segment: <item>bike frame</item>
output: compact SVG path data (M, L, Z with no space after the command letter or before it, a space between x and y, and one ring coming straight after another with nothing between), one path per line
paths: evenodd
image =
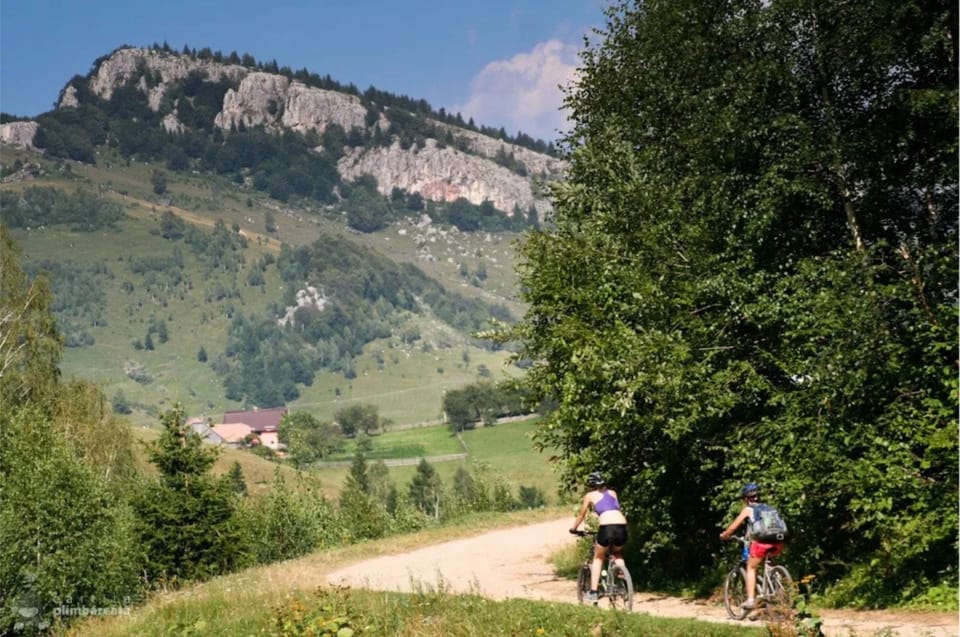
M621 600L625 610L632 610L633 598L633 586L632 577L627 568L616 563L616 557L609 549L606 553L605 568L601 575L598 588L598 598L607 598L612 606L616 607ZM578 577L578 601L584 604L584 593L589 587L590 572L595 552L595 541L590 544L589 550L581 565ZM579 531L575 534L581 537L595 537L597 532L589 531ZM584 582L586 577L586 587Z
M758 605L762 603L770 614L782 612L792 606L793 585L791 576L785 567L775 563L774 558L768 555L758 564L756 582L756 598ZM745 588L746 572L746 561L741 554L738 564L726 575L724 586L724 601L729 617L739 620L745 618L751 611L740 608L740 604L745 597L745 591L740 591L738 579L742 580L742 584ZM745 548L751 541L743 536L734 536Z

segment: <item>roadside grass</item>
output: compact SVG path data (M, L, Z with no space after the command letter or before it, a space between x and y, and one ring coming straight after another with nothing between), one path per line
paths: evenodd
M462 519L455 524L311 554L304 557L223 576L176 591L158 591L124 615L80 620L65 632L68 636L145 637L200 635L232 637L238 635L315 635L323 632L307 632L305 624L318 618L354 627L357 635L397 636L484 635L649 635L653 637L763 635L762 629L677 619L655 619L646 615L614 613L576 605L516 600L495 602L472 595L454 595L445 590L425 587L412 594L389 593L327 587L326 574L340 567L372 557L403 552L496 529L554 519L567 513L557 508L500 514L475 514ZM288 630L284 633L277 621L287 621ZM601 632L592 632L599 624Z

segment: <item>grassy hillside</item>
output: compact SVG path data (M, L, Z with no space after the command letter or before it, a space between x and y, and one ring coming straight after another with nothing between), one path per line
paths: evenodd
M189 414L217 420L224 411L242 406L225 398L220 376L197 356L202 347L212 360L225 348L228 325L233 314L262 315L283 291L275 269L265 269L263 286L239 285L237 297L209 301L211 288L232 284L227 275L204 273L197 257L181 247L188 284L160 291L130 269L132 259L169 258L176 247L157 234L162 215L171 212L188 223L211 229L218 220L249 238L243 257L247 269L267 254L277 255L281 244L306 245L323 235L340 236L373 249L395 261L413 263L451 290L464 296L507 305L516 315L523 310L515 301L512 236L417 229L413 222L402 222L369 236L347 229L337 208L281 203L217 177L169 173L166 193L161 197L152 192L151 175L163 166L125 161L109 149L98 149L97 165L47 161L30 152L4 147L1 164L8 173L14 162L40 164L40 177L2 184L1 190L20 191L32 186L51 186L70 192L80 189L121 205L128 217L114 228L91 233L73 232L63 225L11 230L27 265L51 260L76 271L103 263L107 271L96 278L103 301L103 324L85 328L95 342L92 346L67 348L63 362L64 377L86 377L98 383L111 400L120 394L134 410L131 416L136 423L152 426L158 413L179 401ZM508 354L476 348L465 336L430 315L408 315L404 329L415 329L422 338L410 344L393 337L370 343L355 361L357 377L349 380L339 373L322 372L288 405L327 419L344 406L357 402L377 404L381 416L401 424L439 419L444 392L489 375L495 379L518 371L507 363ZM134 347L159 320L169 331L169 339L151 351ZM275 220L276 232L266 232L268 214ZM234 280L244 281L245 268Z

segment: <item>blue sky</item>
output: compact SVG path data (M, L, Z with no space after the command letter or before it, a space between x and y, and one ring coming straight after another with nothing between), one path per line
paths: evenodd
M553 142L565 124L558 84L567 84L573 76L584 37L605 24L603 10L610 0L234 0L230 2L195 0L0 0L0 111L31 117L51 109L62 87L74 74L87 75L94 60L122 45L146 46L166 41L173 49L210 47L213 51L249 53L258 60L327 75L344 84L352 82L362 90L371 87L428 101L433 107L474 118L477 124L506 128L511 135L519 131Z

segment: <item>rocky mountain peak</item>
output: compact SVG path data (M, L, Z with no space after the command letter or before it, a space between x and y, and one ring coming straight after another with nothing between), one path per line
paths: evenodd
M388 136L391 126L391 107L368 107L357 95L308 85L291 76L157 49L121 48L101 60L88 78L88 91L107 101L120 86L134 85L143 94L153 112L163 113L161 126L172 134L187 130L178 115L182 92L176 89L189 78L229 84L212 124L226 131L257 126L271 132L323 133L330 125L337 125L347 132L354 130ZM426 138L415 144L389 143L377 146L345 148L337 167L342 180L350 181L366 174L375 177L380 193L387 195L397 188L433 201L452 201L462 196L477 206L487 200L507 214L534 209L543 214L551 205L534 181L562 178L565 162L515 144L427 117L424 126L445 139ZM79 105L77 87L66 85L57 108L70 108ZM4 135L27 143L23 126L16 131L4 129ZM459 140L455 145L447 143L451 139Z

